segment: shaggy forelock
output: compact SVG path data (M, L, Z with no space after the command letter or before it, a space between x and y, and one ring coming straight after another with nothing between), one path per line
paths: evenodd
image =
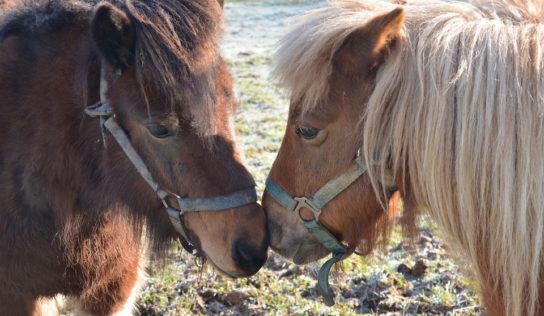
M154 84L168 99L173 111L181 112L189 116L195 128L203 134L208 134L210 129L213 125L213 116L217 89L215 82L219 65L218 54L218 42L222 29L223 22L220 8L217 4L215 11L210 4L216 0L205 1L183 0L156 0L152 1L126 0L126 4L130 13L137 25L136 68L143 86L150 83Z
M500 18L515 23L537 23L544 18L544 2L539 2L527 0L487 1L474 1L470 4L464 1L418 0L407 1L395 0L390 1L370 0L365 1L355 0L329 0L326 7L308 11L293 20L288 32L278 43L274 58L273 76L278 80L281 85L289 89L292 99L301 103L301 108L305 111L312 109L327 97L329 89L329 79L332 72L332 59L335 53L353 31L363 26L370 18L400 6L407 8L407 24L418 24L434 18L436 13L442 13L440 18L456 16L468 20L477 21L483 18L487 19Z

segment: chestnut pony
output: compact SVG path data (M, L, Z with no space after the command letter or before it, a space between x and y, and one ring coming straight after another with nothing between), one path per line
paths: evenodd
M85 312L97 315L109 315L130 310L139 275L142 253L148 241L159 251L181 237L186 248L193 247L223 272L233 277L246 276L254 273L265 263L268 243L263 210L257 203L253 180L244 164L242 155L235 142L232 125L237 103L233 95L231 78L219 53L218 44L222 30L222 9L216 0L125 0L121 1L60 0L56 1L19 1L8 5L12 10L3 12L0 22L0 228L0 315L38 315L39 300L60 294L75 297Z
M409 1L401 5L385 1L336 1L302 16L282 41L276 57L276 74L292 95L286 133L271 172L263 202L267 214L272 249L298 263L314 261L330 252L348 254L357 248L364 252L371 250L380 236L387 236L389 225L383 210L392 187L397 186L405 202L401 221L409 231L415 232L417 213L428 212L472 269L479 283L483 302L490 315L544 315L543 264L544 204L544 5L541 1L506 0L462 2L435 0Z

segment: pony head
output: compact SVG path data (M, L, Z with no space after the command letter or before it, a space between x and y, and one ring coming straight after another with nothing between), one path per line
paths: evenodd
M288 122L284 138L270 174L271 178L291 196L311 196L328 182L343 173L354 164L361 146L359 126L365 103L372 92L377 70L397 44L402 34L404 11L397 7L377 14L364 16L368 10L363 4L352 4L361 6L361 11L324 9L316 10L302 17L292 32L284 38L278 51L276 74L292 93ZM319 221L339 239L362 252L368 252L381 234L387 231L389 220L380 201L375 195L368 177L364 174L323 208ZM263 201L268 217L268 225L273 249L298 264L318 260L329 252L307 231L299 217L305 220L313 218L310 210L302 209L299 214L287 211L265 192ZM326 16L335 17L329 20Z
M233 126L237 103L232 91L232 80L218 51L218 40L221 32L222 12L217 0L201 1L162 0L158 1L126 1L126 7L120 8L105 2L97 5L91 24L92 41L98 53L104 77L109 87L107 97L118 123L127 134L133 146L144 161L162 190L179 196L197 199L223 196L252 187L255 183L244 162L242 154L235 141ZM210 212L205 210L183 214L182 224L189 240L220 270L231 276L246 276L254 273L265 263L267 251L267 238L264 213L256 201L239 207ZM121 155L111 158L112 164L125 168L127 184L116 189L131 197L128 202L138 209L145 207L151 212L158 212L152 217L162 224L157 226L176 237L160 202L133 167L124 157L116 144L110 144L107 149L114 149ZM170 202L175 207L176 199Z

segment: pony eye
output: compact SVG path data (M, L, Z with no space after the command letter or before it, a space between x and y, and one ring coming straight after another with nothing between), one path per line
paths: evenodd
M314 139L318 134L320 130L316 128L309 126L308 126L304 125L306 126L301 126L297 128L296 133L299 137L309 140Z
M162 139L169 137L171 134L169 130L166 126L160 124L154 123L152 123L147 125L147 127L149 131L154 137Z

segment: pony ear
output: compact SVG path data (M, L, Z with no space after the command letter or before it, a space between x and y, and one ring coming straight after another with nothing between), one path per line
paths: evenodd
M129 67L133 59L133 55L135 39L135 30L128 16L122 11L116 8L112 5L108 3L102 3L96 8L91 24L92 38L99 52L105 61L117 69L124 70Z
M402 28L404 24L404 11L401 7L392 11L373 18L368 23L351 33L333 56L334 68L347 75L352 75L364 73L371 75L375 74L375 70L384 62L390 51L396 44L402 33Z

